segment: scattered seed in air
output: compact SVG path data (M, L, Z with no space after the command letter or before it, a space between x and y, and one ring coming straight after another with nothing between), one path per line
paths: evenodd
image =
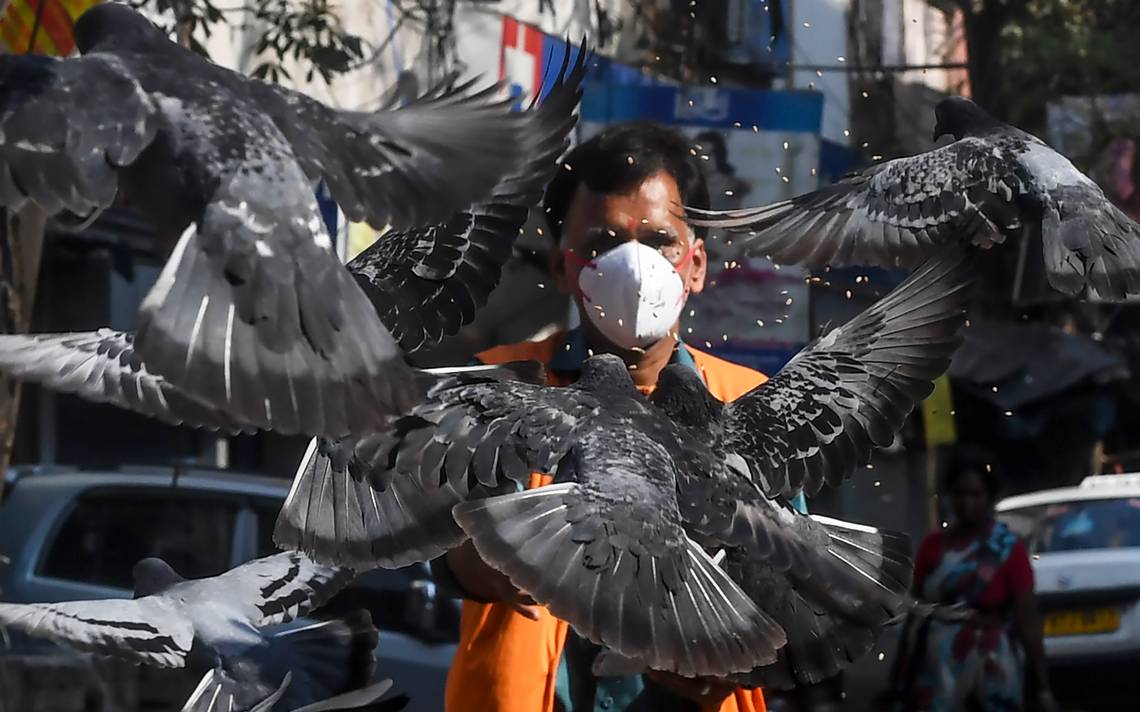
M717 79L715 76L711 76L710 79L711 83L713 84L717 84Z
M881 661L885 660L885 653L883 652L879 652L878 656L878 660Z
M1006 417L1010 417L1013 415L1012 411L1005 411L1004 414Z
M789 143L788 141L784 141L782 145L783 145L783 148L786 152L789 148Z
M846 62L846 58L843 56L840 56L836 58L839 63L844 63Z
M843 132L843 133L845 137L849 137L850 136L850 132L848 129L844 129Z
M757 325L761 327L764 327L764 324L763 320L757 319L756 322Z
M704 343L705 343L706 348L712 349L712 343L706 340Z
M635 161L634 157L632 155L628 155L630 156L627 156L627 163L630 165L634 165Z
M810 28L810 23L805 21L802 24L804 28Z

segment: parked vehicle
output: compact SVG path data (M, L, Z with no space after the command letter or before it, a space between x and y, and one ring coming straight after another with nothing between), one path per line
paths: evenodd
M1033 558L1037 595L1044 619L1045 645L1055 691L1061 700L1085 709L1134 709L1140 694L1140 606L1140 474L1089 476L1076 487L1054 489L1007 498L997 505L998 516L1026 540Z
M185 576L193 578L215 575L251 559L273 553L272 532L276 516L288 492L288 483L278 479L190 468L134 467L98 472L53 468L17 468L9 472L4 501L0 503L0 563L0 600L12 602L45 602L131 596L131 567L146 556L160 556ZM442 709L444 684L457 641L459 602L437 597L426 565L392 571L378 570L362 575L313 616L325 617L366 607L381 632L377 655L377 675L394 679L398 689L413 698L408 710L437 712ZM140 709L177 709L193 689L203 671L145 669L140 687ZM59 651L58 647L22 637L14 641L20 651Z

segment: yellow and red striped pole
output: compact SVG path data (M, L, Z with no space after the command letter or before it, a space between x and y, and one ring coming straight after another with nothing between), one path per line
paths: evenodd
M75 45L72 29L74 21L83 11L96 4L98 0L0 0L0 51L14 54L31 53L59 56L67 56L73 52Z

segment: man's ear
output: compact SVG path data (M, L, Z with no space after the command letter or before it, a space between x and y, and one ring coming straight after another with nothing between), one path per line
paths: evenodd
M703 239L695 239L693 246L693 251L686 286L690 294L697 294L703 291L705 284L707 272L708 258Z
M565 294L572 295L574 290L569 282L567 271L566 257L562 251L560 244L555 244L548 253L548 267L555 285L559 291Z

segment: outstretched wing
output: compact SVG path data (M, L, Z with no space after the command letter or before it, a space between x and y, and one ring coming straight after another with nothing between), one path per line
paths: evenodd
M764 207L729 211L688 210L690 223L746 233L734 240L750 255L767 257L776 262L822 268L855 265L890 267L913 267L945 244L967 240L985 247L1004 241L1004 232L1018 228L1022 220L1018 198L1028 190L1024 171L1013 155L987 139L967 138L929 152L889 161L847 177L828 187Z
M455 516L483 559L509 576L512 582L585 637L627 656L643 660L651 667L688 676L725 674L772 662L786 638L783 630L766 616L685 532L678 507L674 465L667 449L634 429L602 421L579 439L560 468L555 484L522 492L468 501L455 506Z
M194 102L163 101L163 112L199 145L193 157L199 168L217 181L199 218L185 230L157 281L141 305L134 347L149 369L189 394L261 429L334 437L380 428L389 415L407 410L419 397L402 353L377 317L373 307L334 253L309 183L274 124L253 109L207 93L208 85Z
M522 170L513 173L497 184L488 200L455 213L442 223L404 232L388 232L349 263L349 268L376 308L382 320L406 353L433 345L471 321L499 282L502 268L511 256L514 243L527 218L530 207L539 201L543 189L556 170L556 161L568 145L567 136L577 122L573 112L581 95L580 84L585 71L586 52L579 53L577 63L570 69L568 53L553 87L541 105L530 111L535 144Z
M15 209L30 200L51 215L65 210L79 216L91 217L111 204L117 193L117 169L133 162L155 137L159 125L155 105L127 70L114 56L92 55L69 60L32 55L4 55L0 57L0 206Z
M948 368L950 358L957 345L972 282L972 251L953 246L925 262L897 288L843 326L832 331L800 352L771 380L726 406L727 425L724 440L718 446L743 458L753 478L769 495L792 496L803 488L812 495L825 483L838 484L869 459L872 449L889 445L914 405L931 393L933 380Z
M352 580L354 574L350 569L319 565L299 552L291 551L276 554L254 560L214 577L175 584L188 604L206 607L214 606L219 601L232 602L245 613L249 621L259 627L290 621L304 615L322 605Z
M474 81L450 88L442 84L402 108L372 112L339 111L291 90L267 83L250 81L252 95L286 135L308 176L325 179L335 200L351 221L366 221L377 228L407 229L443 221L452 213L486 200L492 188L526 165L533 152L549 138L549 120L534 113L511 111L512 100L499 99L496 86L472 92Z
M116 599L26 604L0 603L0 629L10 628L38 637L48 638L78 650L116 657L160 667L182 667L196 637L192 625L161 597L150 596L132 600Z
M284 547L302 550L321 561L348 565L361 570L377 567L396 568L440 555L466 538L451 518L452 506L471 497L518 489L533 471L551 471L572 445L581 427L602 410L596 398L574 388L548 388L472 375L445 378L429 390L423 403L381 433L343 442L314 442L307 451L275 529L275 542Z
M0 369L19 379L40 383L53 390L74 394L91 401L110 404L175 425L185 425L233 433L250 432L254 429L235 420L224 412L196 400L149 371L133 349L133 334L106 329L93 332L23 335L0 335Z

